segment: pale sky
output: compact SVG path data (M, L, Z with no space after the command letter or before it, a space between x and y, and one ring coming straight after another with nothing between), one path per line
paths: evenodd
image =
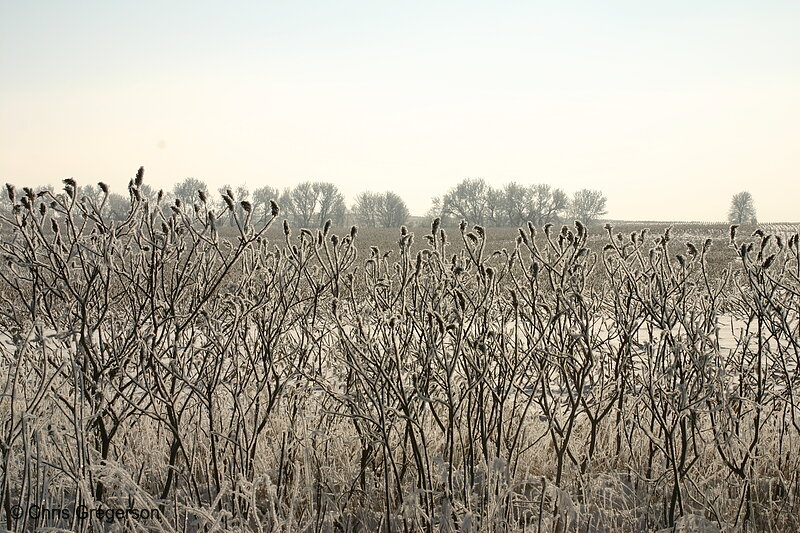
M142 0L131 2L89 1L0 0L0 180L23 185L53 184L70 175L83 184L104 180L120 193L141 164L146 168L145 183L167 190L184 177L197 177L215 188L225 183L284 188L308 179L336 182L350 202L361 190L394 190L406 200L413 215L426 213L432 196L441 195L463 178L481 177L492 183L547 183L570 192L583 188L601 189L608 197L609 218L635 220L724 220L731 196L742 189L752 192L760 221L800 221L800 2L793 0L488 2L289 1L281 2Z

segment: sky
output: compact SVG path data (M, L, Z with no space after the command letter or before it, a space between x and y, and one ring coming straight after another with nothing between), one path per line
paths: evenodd
M121 194L139 166L145 166L145 183L167 190L186 177L199 178L214 188L224 184L286 188L306 180L330 181L338 185L350 203L358 192L391 190L404 197L413 215L425 215L434 196L440 196L464 178L482 177L493 185L546 183L570 193L588 187L606 194L609 219L724 221L733 193L751 191L761 222L800 221L800 3L795 0L760 2L734 0L501 2L443 1L268 1L139 0L135 1L0 1L0 180L21 185L57 184L65 176L86 184L104 180Z

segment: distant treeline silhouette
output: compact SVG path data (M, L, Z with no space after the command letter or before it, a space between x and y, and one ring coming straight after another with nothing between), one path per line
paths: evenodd
M270 214L270 201L274 199L280 206L282 214L291 224L302 227L320 227L329 219L336 226L355 223L365 227L395 227L408 223L410 215L406 202L395 192L388 191L382 192L366 191L357 195L348 208L343 194L334 183L319 181L306 181L281 191L268 185L251 190L245 186L224 185L213 195L203 180L191 177L176 183L171 193L187 210L199 202L209 201L223 206L226 197L235 199L237 212L241 215L246 205L251 211L250 215L255 223L265 223ZM461 181L443 196L432 198L432 208L425 214L430 218L440 218L444 226L455 226L462 220L491 227L520 226L530 221L537 225L573 219L593 222L606 214L606 196L599 190L582 189L570 196L563 190L546 184L524 185L513 181L496 188L480 178L469 178ZM122 218L129 208L129 197L112 192L106 199L112 216ZM93 185L80 185L77 192L79 198L85 196L99 201L104 192ZM154 198L165 193L143 184L138 192L145 198Z

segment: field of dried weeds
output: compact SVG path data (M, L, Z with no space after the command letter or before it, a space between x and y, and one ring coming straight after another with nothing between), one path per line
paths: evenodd
M641 531L673 528L684 531L787 531L800 529L800 416L797 365L800 354L800 257L796 228L738 228L703 226L586 228L581 224L501 231L474 227L359 231L289 228L276 212L268 227L253 227L246 213L152 203L133 195L127 220L111 221L102 203L77 199L71 186L61 193L10 190L3 213L0 275L2 508L5 528L15 531L39 529L154 531ZM149 515L79 514L77 510L155 510Z

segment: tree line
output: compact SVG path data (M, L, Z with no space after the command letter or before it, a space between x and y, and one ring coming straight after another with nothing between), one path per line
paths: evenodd
M270 215L270 201L274 200L279 204L282 214L291 224L302 227L322 226L329 219L334 225L357 224L366 227L397 227L408 223L410 215L406 202L393 191L378 192L368 191L358 194L351 205L347 206L344 195L334 183L319 181L306 181L281 191L268 185L251 190L245 186L222 185L213 195L204 181L190 176L174 185L171 195L188 209L200 200L223 205L227 198L235 200L235 208L240 216L246 208L253 222L264 224ZM592 223L606 214L606 198L601 191L585 189L577 191L571 196L561 189L545 184L525 185L513 182L494 188L483 179L469 178L463 180L442 196L433 198L432 206L427 215L431 218L439 217L444 225L455 225L462 220L487 226L521 226L530 221L538 225L572 218ZM122 216L128 210L129 198L112 192L105 198L112 216ZM99 203L104 191L89 185L78 186L77 197L87 196ZM143 184L137 192L143 197L155 200L164 193Z

